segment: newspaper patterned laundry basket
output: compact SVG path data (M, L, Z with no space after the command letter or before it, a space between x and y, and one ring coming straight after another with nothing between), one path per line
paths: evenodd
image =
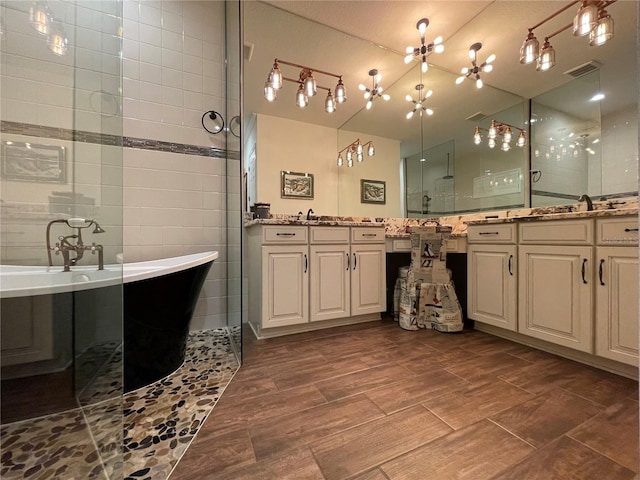
M409 330L417 330L421 328L427 328L445 332L454 332L463 330L462 311L453 284L450 271L446 269L446 241L451 233L451 227L440 226L414 227L410 229L410 235L412 248L411 259L411 265L405 279L401 275L398 279L394 293L394 300L398 298L398 304L393 310L398 312L397 320L402 328Z

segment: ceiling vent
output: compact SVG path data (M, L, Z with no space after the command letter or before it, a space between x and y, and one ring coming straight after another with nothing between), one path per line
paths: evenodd
M243 46L243 53L244 59L248 62L250 62L253 54L254 45L253 43L245 42Z
M476 122L481 120L485 118L487 115L481 112L477 112L466 118L466 120Z
M593 60L578 66L574 68L564 72L564 73L573 77L577 78L590 73L599 69L601 65L597 62Z

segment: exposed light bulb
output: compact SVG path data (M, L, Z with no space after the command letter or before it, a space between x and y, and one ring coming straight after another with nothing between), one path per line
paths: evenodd
M465 76L461 76L457 78L455 83L459 85L460 84L464 81L466 77Z
M301 108L302 108L306 107L308 102L308 98L306 94L305 95L305 90L303 84L301 83L297 92L296 97L296 105Z
M371 109L372 105L372 101L370 100L368 100L366 104L366 109L369 110Z
M356 152L359 156L360 155L363 153L363 148L362 144L358 143L357 143L356 148Z
M492 120L491 125L488 131L488 137L491 139L495 139L497 135L497 127L495 123L495 120Z
M496 55L495 54L491 54L485 61L484 63L486 64L490 64L491 63L496 59Z
M407 119L411 119L413 117L415 110L413 110L408 113L407 113L406 117Z
M332 113L334 112L336 108L336 104L332 95L331 91L329 91L326 98L325 103L325 111L328 113Z
M368 90L367 89L367 88L364 84L360 83L358 86L359 90L364 91Z
M336 86L335 91L335 100L339 103L343 103L345 102L347 98L346 94L346 90L341 77L340 77Z
M348 162L352 164L352 161L353 153L351 149L348 149L346 153L346 157L347 161Z
M430 97L433 93L433 91L432 90L428 90L426 94L425 95L425 99Z
M517 142L517 146L522 147L524 147L526 143L526 137L524 132L522 130L518 136ZM536 150L538 152L536 156L539 156L539 152Z
M432 109L428 108L424 111L430 116L434 114L432 113L434 113Z
M272 102L276 100L277 96L276 91L273 87L270 82L266 81L264 87L264 96L267 101Z
M344 161L342 155L343 154L339 154L337 160L337 166L343 166Z
M426 60L426 58L423 58L421 66L421 70L424 74L425 73L428 71L428 64Z
M312 74L310 73L309 73L304 82L304 86L305 92L308 97L314 96L316 94L317 90L317 86L316 81Z
M493 65L489 64L482 66L482 71L488 73L492 71L493 69Z
M480 77L477 77L476 80L476 87L478 88L482 88L483 84L483 82Z
M353 162L352 158L348 158L347 163L348 168L353 167Z
M496 144L495 139L496 138L489 138L488 140L488 144L489 148L494 148Z
M478 145L481 143L482 139L481 133L479 128L480 127L476 126L474 134L474 142L477 146Z
M512 138L512 134L511 130L509 126L507 126L504 132L503 137L503 141L507 143L509 143L510 142Z
M382 97L385 101L389 101L391 97L389 97L391 96L387 94L383 94Z
M363 162L363 160L364 158L362 153L358 153L356 156L358 162Z
M375 154L375 149L373 143L369 143L369 145L367 151L368 156L374 156Z
M404 58L404 63L407 64L411 62L415 56L414 52L409 54L407 54ZM414 48L412 47L408 47L408 49L410 48Z

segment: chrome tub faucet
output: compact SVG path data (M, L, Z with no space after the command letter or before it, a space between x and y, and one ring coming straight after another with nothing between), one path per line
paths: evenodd
M85 251L90 251L92 255L98 253L98 270L104 270L103 250L103 246L94 242L90 245L85 245L82 238L82 229L87 228L94 224L93 234L106 232L95 220L87 220L80 218L71 218L69 219L58 219L49 222L46 229L46 237L48 260L49 266L53 266L52 256L52 252L56 255L62 255L63 259L63 271L68 272L71 266L76 265L79 260L82 259ZM51 247L50 234L51 226L56 223L62 223L73 229L76 229L76 233L64 236L62 235L58 236L58 241ZM72 259L70 252L76 253Z

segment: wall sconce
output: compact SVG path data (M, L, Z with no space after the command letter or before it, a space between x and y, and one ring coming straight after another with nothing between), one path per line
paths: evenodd
M519 147L524 147L526 144L526 134L524 129L508 124L494 120L492 120L491 125L489 129L482 128L478 126L475 127L474 138L474 143L477 145L482 142L482 136L481 131L486 131L488 140L487 143L490 149L496 147L496 139L501 135L501 150L506 151L510 150L513 137L513 130L517 130L519 133L515 144Z
M344 160L342 154L346 149L346 154L347 166L352 168L353 164L353 157L355 154L357 162L362 162L364 159L364 148L367 147L367 156L375 156L375 150L372 140L362 144L358 138L357 140L352 143L338 152L337 164L340 168L344 164Z
M418 100L414 100L408 93L406 96L406 100L414 104L413 110L409 112L406 116L407 120L408 119L412 118L415 112L419 110L419 115L422 116L423 112L429 115L433 115L433 109L427 108L424 104L425 100L433 94L432 90L428 90L424 96L425 97L421 97L424 86L423 84L419 84L414 87L418 92Z
M346 101L346 90L342 80L342 75L335 74L317 69L297 64L276 58L264 86L264 96L267 101L272 102L277 99L277 91L282 88L284 80L298 84L298 89L296 93L296 104L301 108L307 107L309 97L316 95L318 89L322 89L328 92L325 102L325 111L332 114L336 109L338 103L342 103ZM318 85L313 73L320 74L339 78L333 93L330 88ZM278 64L289 65L300 69L298 80L283 76Z
M471 44L469 51L469 57L472 63L472 68L464 67L461 70L462 75L456 79L456 84L461 84L465 79L473 76L476 82L476 88L482 88L483 84L480 76L480 72L490 73L494 67L491 64L496 58L495 54L491 54L484 62L479 65L477 63L477 53L482 47L482 43L477 43Z
M415 47L409 46L405 49L407 54L403 61L407 64L417 57L421 57L421 69L423 73L427 73L428 69L427 57L432 53L442 53L444 50L443 40L442 36L438 36L432 43L426 44L425 35L425 31L429 24L429 20L426 17L417 22L416 27L420 33L421 47Z
M390 100L390 96L387 94L383 94L383 87L379 83L382 77L382 76L377 69L371 69L368 73L372 78L372 88L370 89L363 84L359 84L359 89L364 92L364 98L368 100L366 104L366 108L367 110L371 109L373 102L376 98L382 97L386 101Z
M618 0L609 0L605 1L599 0L576 0L565 6L528 29L528 33L521 47L519 60L521 64L530 64L536 61L536 71L547 71L555 65L555 51L548 40L571 27L574 36L582 36L589 35L589 46L598 46L603 44L614 37L614 26L612 17L606 12L606 8ZM545 37L542 49L534 33L534 30L578 3L581 4L572 22Z

